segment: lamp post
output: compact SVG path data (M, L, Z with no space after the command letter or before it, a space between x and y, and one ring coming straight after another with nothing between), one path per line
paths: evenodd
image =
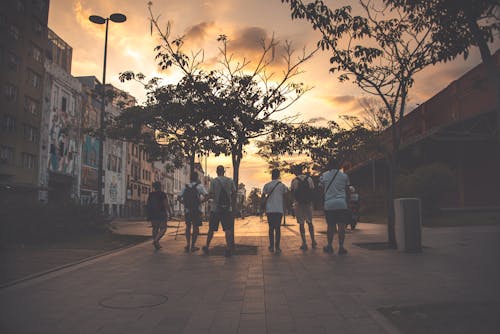
M107 51L108 29L109 20L116 23L121 23L126 21L126 16L119 13L113 13L109 18L105 18L96 15L92 15L88 18L92 23L99 24L106 24L105 35L103 68L101 98L101 111L100 115L99 138L99 155L98 166L97 187L98 191L97 200L98 207L103 210L104 197L103 190L103 181L104 171L103 164L104 154L103 150L104 146L105 130L106 126L105 121L105 97L106 73Z

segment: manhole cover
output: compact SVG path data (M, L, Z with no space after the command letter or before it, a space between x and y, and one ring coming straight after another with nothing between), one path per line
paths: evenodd
M236 255L257 255L257 252L258 246L250 245L236 244L235 251L231 254ZM209 255L222 256L224 256L225 250L226 249L225 245L215 245L214 247L210 249Z
M102 299L99 303L99 305L106 308L117 309L128 309L149 308L153 307L158 306L165 303L168 299L168 297L162 295L135 293L121 293Z

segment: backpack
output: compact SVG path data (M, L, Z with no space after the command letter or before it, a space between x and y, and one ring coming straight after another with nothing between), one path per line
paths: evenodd
M309 177L306 177L306 178L302 180L301 178L297 177L298 185L296 189L293 192L294 197L297 202L301 204L308 204L312 202L313 192L310 186L308 181Z
M217 204L217 208L221 211L228 211L230 207L230 200L229 195L226 190L223 184L220 180L218 180L221 186L221 190L218 199Z
M197 189L198 183L194 184L196 185L191 186L188 184L186 184L184 192L182 196L183 202L184 207L188 209L190 211L199 211L199 206L201 202L199 194Z

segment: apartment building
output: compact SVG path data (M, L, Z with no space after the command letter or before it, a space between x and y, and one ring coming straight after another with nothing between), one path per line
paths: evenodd
M38 0L26 1L0 1L0 60L1 64L0 87L1 91L0 99L0 187L2 194L12 195L16 193L27 199L37 200L38 194L40 131L43 90L45 71L44 67L45 51L48 46L47 28L49 0Z

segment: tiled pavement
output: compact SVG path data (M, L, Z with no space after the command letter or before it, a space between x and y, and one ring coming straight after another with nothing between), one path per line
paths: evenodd
M282 255L267 252L266 225L256 217L237 222L236 243L257 246L257 255L243 255L226 258L222 256L183 253L182 224L177 237L174 223L160 251L154 252L149 242L23 283L0 290L0 333L310 333L399 333L376 310L382 306L461 301L500 301L500 269L498 263L500 252L500 226L424 229L424 243L427 247L422 254L407 254L392 250L373 251L354 246L352 242L385 241L385 225L362 224L347 236L349 255L343 256L325 254L319 249L303 252L299 250L298 229L290 216L282 234ZM123 222L117 230L126 233L150 233L146 223ZM320 218L315 220L320 245L324 244L324 221ZM223 245L223 235L219 232L214 240L213 245Z

